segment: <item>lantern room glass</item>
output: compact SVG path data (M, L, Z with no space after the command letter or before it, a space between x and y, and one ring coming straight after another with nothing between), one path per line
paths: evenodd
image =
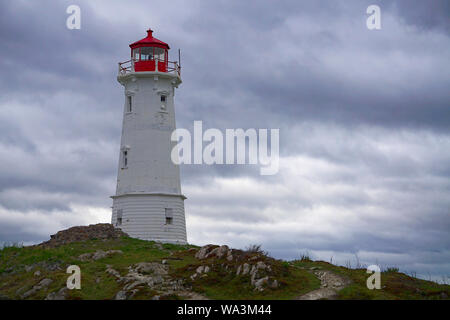
M161 48L157 47L140 47L142 48L137 48L133 49L132 54L132 58L136 61L142 61L157 60L161 62L165 62L166 60L166 49Z

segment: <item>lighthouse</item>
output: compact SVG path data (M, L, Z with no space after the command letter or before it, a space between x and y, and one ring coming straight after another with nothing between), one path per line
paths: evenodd
M171 151L176 146L176 142L171 141L171 134L176 128L174 100L175 89L181 84L180 68L179 63L169 61L168 57L169 45L153 36L153 31L149 29L146 37L129 45L131 49L131 60L119 63L117 80L124 88L123 119L116 192L113 197L112 224L135 238L171 243L187 244L184 204L185 197L181 191L179 167L171 161Z

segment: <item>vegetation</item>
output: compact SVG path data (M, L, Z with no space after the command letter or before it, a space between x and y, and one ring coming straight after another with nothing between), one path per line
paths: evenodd
M268 257L258 244L251 246L245 251L233 250L234 260L208 258L201 261L194 257L199 247L189 245L161 244L125 237L116 239L79 241L52 248L35 246L31 247L6 246L0 250L0 298L23 299L23 293L29 290L43 279L53 280L48 287L25 298L28 299L45 299L50 292L56 292L65 286L68 275L66 269L68 265L78 265L81 270L81 289L68 291L66 299L113 299L123 287L122 283L105 271L109 265L119 272L121 276L126 276L129 266L142 262L154 262L161 263L164 259L168 267L170 278L182 279L185 286L194 292L211 299L293 299L320 287L320 281L311 270L329 270L352 281L347 287L338 292L338 299L447 299L450 295L450 286L422 280L400 273L394 268L385 270L382 274L382 290L368 290L366 286L367 274L365 269L352 269L341 267L322 261L312 261L306 253L299 260L287 262ZM262 291L257 290L250 284L250 275L236 276L236 270L244 261L262 261L270 267L278 282L278 286L266 288ZM93 253L99 250L121 250L124 254L116 254L99 259L82 261L79 256L86 253ZM147 287L139 290L131 299L150 299L157 294L152 288ZM190 277L198 267L206 264L211 265L211 270L207 276L199 277L194 280ZM175 294L169 294L161 298L168 299L179 299L185 297Z

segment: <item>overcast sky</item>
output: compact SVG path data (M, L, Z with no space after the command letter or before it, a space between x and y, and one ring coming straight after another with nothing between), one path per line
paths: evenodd
M177 127L191 129L195 120L202 120L205 128L280 128L280 170L276 176L260 176L256 166L182 166L182 190L188 198L185 202L189 242L196 244L216 243L241 248L258 242L275 257L293 259L308 251L313 258L343 263L358 256L362 263L399 267L404 271L414 271L424 277L450 275L450 1L414 1L331 1L45 1L3 0L0 5L0 241L18 241L28 244L47 240L50 234L71 226L110 221L112 199L115 190L124 97L123 88L116 80L117 62L129 59L129 44L146 36L145 30L151 26L156 37L170 44L172 60L177 58L177 47L182 51L182 84L176 92ZM366 26L366 9L371 3L381 6L381 30L369 31ZM72 3L81 7L81 30L66 29L66 9Z

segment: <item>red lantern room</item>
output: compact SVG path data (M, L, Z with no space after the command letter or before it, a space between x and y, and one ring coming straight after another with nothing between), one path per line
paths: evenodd
M119 63L119 75L125 75L131 72L157 72L172 73L180 77L180 63L168 61L168 51L170 48L168 44L158 39L153 37L153 32L150 28L147 32L147 37L140 40L129 45L131 49L131 59L127 61Z
M131 44L130 43L131 53L131 58L134 62L134 72L148 71L152 71L167 72L168 58L168 51L170 48L168 44L163 42L156 38L154 38L152 34L153 32L150 28L147 32L147 37L140 40Z

